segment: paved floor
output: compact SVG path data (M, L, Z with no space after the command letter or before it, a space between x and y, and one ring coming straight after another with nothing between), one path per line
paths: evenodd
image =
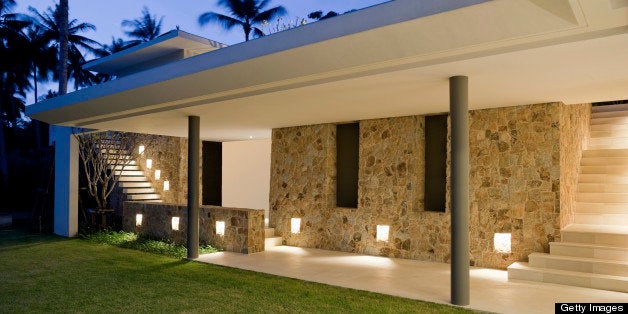
M277 246L260 253L247 255L228 252L213 253L200 256L198 261L327 284L440 303L450 303L450 264L360 255L341 252L285 246ZM628 294L624 293L525 281L508 281L506 271L472 267L471 272L471 303L469 308L500 313L553 313L555 302L628 302Z

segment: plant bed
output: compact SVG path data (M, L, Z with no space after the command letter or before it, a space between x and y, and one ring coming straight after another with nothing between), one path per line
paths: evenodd
M178 258L185 258L187 255L187 250L185 246L171 242L161 241L152 239L130 232L103 230L102 231L90 232L85 232L78 235L83 239L95 243L112 245L124 248L132 249L155 254ZM205 254L218 252L219 250L208 245L199 247L199 254Z

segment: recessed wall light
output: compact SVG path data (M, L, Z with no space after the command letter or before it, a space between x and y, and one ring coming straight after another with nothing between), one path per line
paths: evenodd
M511 233L495 233L494 236L494 250L499 253L511 253Z
M136 226L141 226L142 224L143 219L143 215L141 214L136 214Z
M145 151L145 147L144 145L140 145L138 149L138 151L140 155L144 153Z
M171 225L173 231L178 231L179 229L179 217L172 217L171 224Z
M152 159L146 159L146 167L147 169L151 169L152 167L152 163L153 163Z
M216 221L216 233L217 235L224 236L225 232L225 222L223 221Z
M300 233L301 223L301 218L291 218L291 232L292 234L296 234Z
M388 242L389 238L389 229L390 229L389 225L377 225L376 228L376 240L379 241Z
M170 187L169 181L167 180L165 181L164 182L164 188L163 186L164 191L169 191Z
M155 169L155 174L154 176L156 180L159 180L161 176L161 170L157 169L156 171Z

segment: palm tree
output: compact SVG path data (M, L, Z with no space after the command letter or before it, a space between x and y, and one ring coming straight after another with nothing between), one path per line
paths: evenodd
M132 29L124 32L130 37L135 38L135 40L131 41L130 44L133 45L143 42L149 41L154 39L161 34L161 27L163 19L163 16L157 19L156 15L151 15L148 8L144 7L142 11L142 17L132 20L122 20L122 27L128 27Z
M0 61L0 106L0 194L3 194L8 186L8 173L9 169L8 165L7 144L5 133L5 127L12 127L15 133L15 126L18 122L24 109L25 90L29 87L29 60L23 52L28 43L28 39L24 36L23 29L30 24L26 21L20 20L16 14L10 13L12 8L16 5L15 0L0 0Z
M58 69L59 85L58 92L61 96L67 93L68 74L69 46L70 25L69 18L69 5L68 0L60 0L56 10L53 15L58 26L56 29L58 34L59 52Z
M32 24L26 31L25 33L29 43L27 47L27 55L31 65L31 76L33 81L34 97L34 101L37 102L39 97L38 90L38 82L45 82L49 80L51 73L54 73L58 66L57 50L49 44L49 40L45 36L40 25L36 24Z
M319 21L322 20L337 16L339 15L338 13L334 11L330 11L325 14L324 13L323 11L319 10L320 11L315 11L308 14L308 18L310 19Z
M60 3L54 10L49 7L46 11L42 13L31 7L29 9L34 16L36 22L41 28L41 36L47 41L49 46L59 51L58 58L58 70L53 77L59 81L59 96L67 92L67 83L69 76L75 80L75 90L82 86L92 85L95 81L85 78L96 77L87 71L82 70L81 65L86 61L82 51L94 53L101 44L78 33L96 29L94 25L87 23L80 23L75 19L70 20L67 25L67 52L64 52L63 41L65 30L63 23L65 13Z
M198 19L199 24L203 26L211 22L222 24L225 29L229 30L236 26L241 26L245 35L245 41L248 41L252 31L254 37L263 37L265 33L254 25L260 25L267 21L272 20L287 13L283 6L278 6L264 10L269 4L271 0L219 0L218 5L222 6L230 12L231 16L226 15L214 12L207 12L200 15Z

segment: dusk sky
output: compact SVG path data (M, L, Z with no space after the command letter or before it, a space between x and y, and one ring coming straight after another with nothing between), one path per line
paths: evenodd
M198 23L198 18L202 13L210 11L222 13L228 13L223 8L216 5L217 0L147 0L143 1L131 0L114 0L102 1L80 0L70 0L70 18L78 19L79 21L92 23L97 27L97 31L84 34L88 37L104 43L110 43L112 36L127 39L121 27L121 21L125 19L131 20L140 17L142 9L146 5L152 14L158 17L164 16L162 29L164 33L178 26L182 30L230 45L243 41L244 39L241 29L235 29L229 33L219 26L209 25L201 28ZM359 9L388 1L388 0L273 0L269 7L283 5L288 11L287 19L306 18L308 13L319 10L328 11L332 10L340 13L354 9ZM18 0L13 12L28 13L28 7L32 6L41 12L58 1L48 0Z
M133 0L111 0L103 1L81 0L69 0L70 10L70 19L77 19L81 22L87 22L96 26L96 31L83 33L82 35L105 44L110 44L113 37L118 38L129 39L124 33L121 23L125 19L132 20L140 17L144 5L148 8L151 14L159 17L163 16L162 34L179 26L181 30L226 44L231 45L244 41L244 36L241 28L235 28L231 31L226 31L218 24L209 24L203 27L198 25L198 17L203 13L210 11L226 14L228 13L224 8L216 5L219 0L147 0L143 1ZM360 9L390 1L388 0L274 0L270 2L269 8L279 5L284 6L289 13L283 18L293 20L305 18L311 12L321 10L325 12L334 11L341 13L355 9ZM29 13L28 8L31 6L43 13L47 8L55 5L59 0L17 0L17 5L13 8L13 13ZM48 89L56 90L56 83L42 84L40 96ZM30 104L34 102L33 94L28 92L26 104ZM74 90L71 82L68 87L70 92ZM263 29L266 33L269 26ZM88 56L88 60L94 57Z

